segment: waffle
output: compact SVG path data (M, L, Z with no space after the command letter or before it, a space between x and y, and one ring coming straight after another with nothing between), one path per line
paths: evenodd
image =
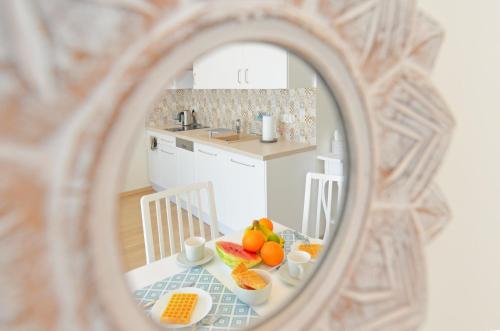
M242 288L252 290L262 289L267 285L265 281L259 274L254 271L250 270L241 262L232 272L232 276L236 283Z
M161 322L172 324L187 324L191 321L191 316L196 305L198 300L198 295L190 293L174 293L170 299L165 310L164 311L161 316Z
M300 244L299 246L299 250L302 251L306 252L310 254L312 258L316 258L319 254L321 252L322 246L321 244Z
M241 273L248 271L248 269L245 265L244 263L241 263L235 267L232 272L233 277L234 276Z

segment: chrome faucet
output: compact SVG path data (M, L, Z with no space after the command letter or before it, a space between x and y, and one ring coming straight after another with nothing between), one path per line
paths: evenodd
M242 120L238 119L236 121L236 133L239 134L241 133L241 121Z

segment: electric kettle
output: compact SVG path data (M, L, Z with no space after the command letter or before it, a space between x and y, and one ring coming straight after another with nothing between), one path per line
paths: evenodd
M191 126L193 123L193 115L191 110L185 110L183 111L178 113L177 118L177 119L183 127L184 126Z

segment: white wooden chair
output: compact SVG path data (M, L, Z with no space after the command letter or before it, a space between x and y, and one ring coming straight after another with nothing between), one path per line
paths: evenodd
M156 260L153 238L153 229L150 208L150 203L154 202L155 207L160 257L165 258L165 245L163 229L162 210L162 205L159 201L164 200L170 252L170 256L176 253L172 214L171 199L175 200L178 225L178 231L177 236L182 251L183 242L185 238L183 216L183 205L187 213L189 229L189 237L195 236L195 228L193 218L193 212L197 213L200 236L206 238L204 216L208 216L207 224L210 224L211 239L217 238L219 234L217 220L213 186L211 182L203 182L182 187L178 187L155 193L143 196L141 199L141 210L146 256L146 263L148 264ZM202 194L206 194L207 198L202 198ZM205 201L208 206L203 205ZM193 207L193 202L196 202L195 206Z
M332 227L338 219L342 205L344 176L328 175L316 173L308 173L306 179L306 184L304 202L303 218L302 223L302 233L309 236L309 221L311 217L311 196L313 192L313 187L316 182L317 184L317 195L315 219L316 222L314 234L310 237L321 238L321 231L323 221L324 223L324 229L323 238L328 238ZM332 204L334 189L336 190L337 194L335 209L335 215L332 217Z

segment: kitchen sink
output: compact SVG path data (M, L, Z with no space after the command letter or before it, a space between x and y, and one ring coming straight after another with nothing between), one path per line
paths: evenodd
M238 134L234 134L232 135L222 136L218 137L214 137L214 139L223 140L221 141L231 142L240 141L242 137Z
M245 134L230 133L230 134L219 135L217 136L212 136L212 139L217 139L215 140L223 141L229 143L245 141L253 140L258 139L258 136Z
M235 131L231 129L223 128L212 128L208 130L209 134L215 135L224 134L235 133Z

